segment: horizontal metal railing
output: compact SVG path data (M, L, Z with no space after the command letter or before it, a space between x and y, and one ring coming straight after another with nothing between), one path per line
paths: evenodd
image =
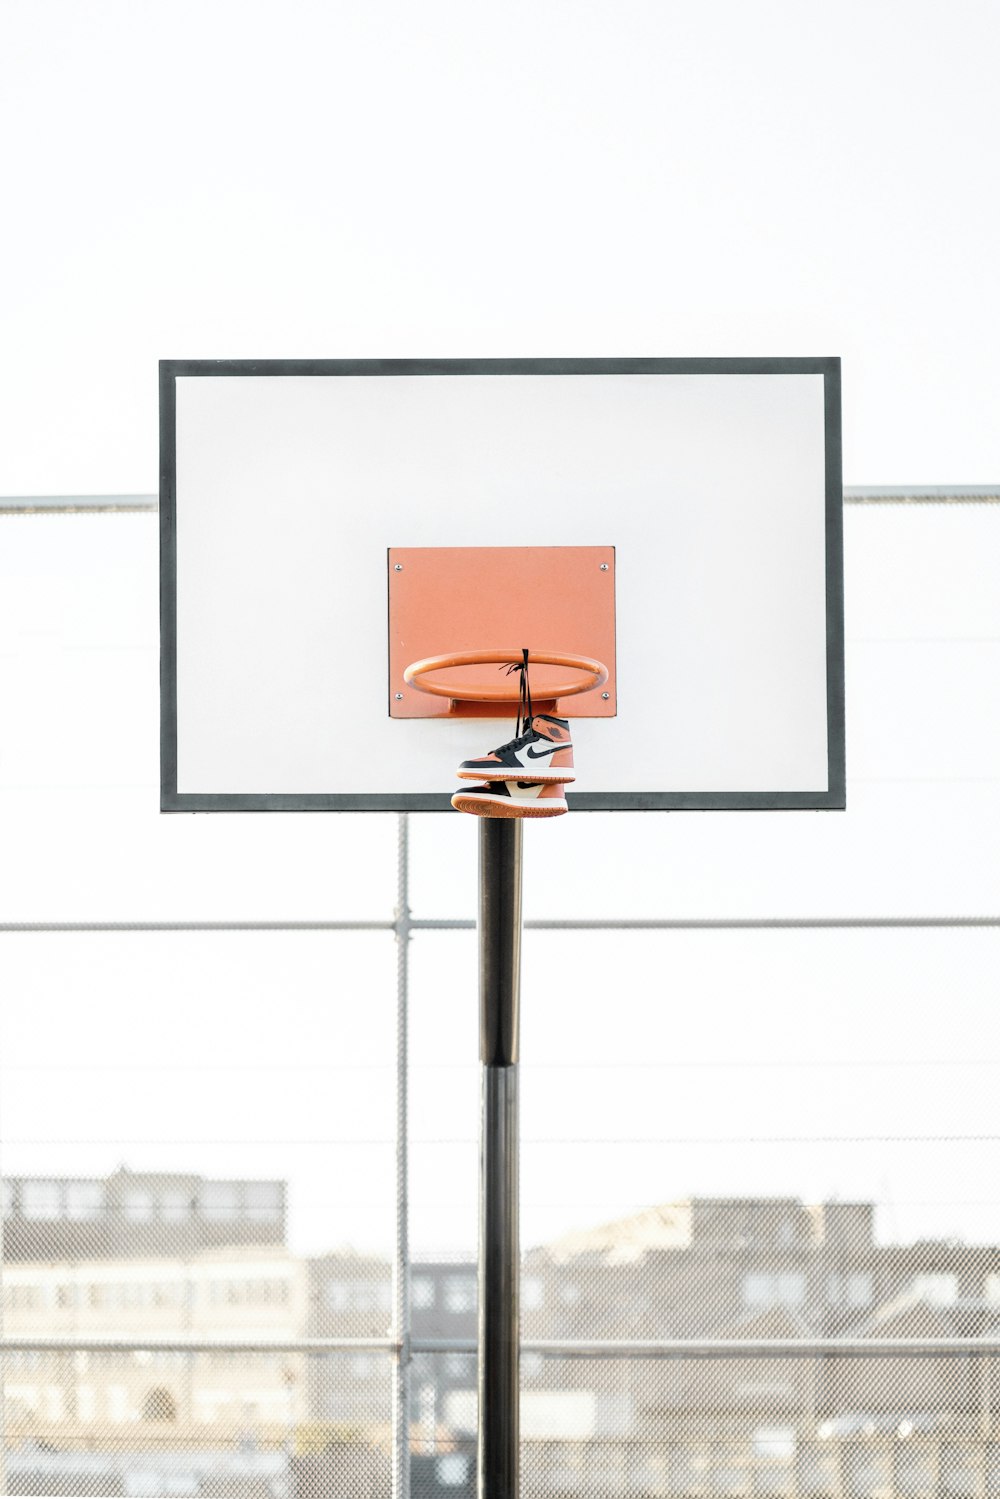
M919 916L728 918L584 918L576 919L546 918L526 919L523 924L526 930L563 931L589 930L650 931L910 930L923 929L1000 928L1000 914ZM255 920L203 921L64 921L0 923L0 934L63 933L137 933L270 932L429 931L474 930L477 924L473 918L408 919L404 922L390 920L316 921Z
M1000 1356L1000 1338L950 1337L880 1338L814 1337L779 1339L521 1339L521 1352L553 1357L753 1360L765 1358L916 1358L975 1355L987 1358ZM404 1350L402 1341L394 1338L310 1337L294 1339L246 1339L74 1336L3 1337L0 1341L0 1354L32 1352L44 1353L107 1352L126 1354L136 1352L252 1354L291 1353L311 1354L381 1352L396 1357ZM475 1353L478 1344L474 1338L437 1338L412 1336L407 1345L410 1354Z
M968 485L952 484L935 486L915 485L893 486L844 486L844 503L851 505L868 504L1000 504L1000 485ZM152 493L142 494L90 495L0 496L0 514L115 513L131 513L158 510L158 496Z
M396 1355L402 1346L393 1338L310 1337L286 1339L224 1339L195 1337L165 1338L156 1336L149 1338L68 1336L6 1337L0 1339L0 1353L45 1353L106 1352L128 1354L133 1352L262 1354L285 1353L321 1354L330 1353L383 1352Z

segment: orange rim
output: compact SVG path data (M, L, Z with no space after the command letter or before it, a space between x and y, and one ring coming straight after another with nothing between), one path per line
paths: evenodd
M434 681L430 674L455 668L482 665L521 665L523 650L497 650L456 652L423 659L407 666L403 677L407 684L425 693L461 701L494 702L513 702L519 698L519 684L515 675L510 678L511 684L483 684L465 685ZM608 679L608 668L601 661L569 653L531 651L529 665L543 665L568 668L582 674L584 679L574 678L565 683L547 684L541 696L547 701L591 691L603 685Z

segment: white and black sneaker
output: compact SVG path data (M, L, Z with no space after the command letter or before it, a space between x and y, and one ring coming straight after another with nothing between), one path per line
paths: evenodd
M573 749L568 720L544 714L536 714L531 717L524 732L483 757L463 761L456 772L460 778L494 782L513 781L529 777L533 783L566 783L574 781Z
M462 789L451 796L452 806L457 810L485 817L514 818L538 818L558 816L568 811L568 804L561 786L556 782L539 783L504 779L491 781L483 785Z

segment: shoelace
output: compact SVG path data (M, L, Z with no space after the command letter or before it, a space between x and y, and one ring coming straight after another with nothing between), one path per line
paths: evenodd
M515 735L514 739L499 748L506 749L513 747L520 738L528 729L534 714L528 672L529 648L522 648L523 660L509 665L505 668L501 667L509 675L515 672L520 672L520 688Z

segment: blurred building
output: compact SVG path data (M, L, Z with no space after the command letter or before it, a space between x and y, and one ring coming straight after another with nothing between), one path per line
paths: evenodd
M411 1268L411 1325L414 1338L466 1341L476 1345L478 1318L478 1285L476 1264L470 1260L452 1257L417 1260ZM476 1352L453 1351L424 1356L415 1367L412 1383L413 1418L422 1442L429 1448L434 1428L442 1423L450 1427L455 1409L475 1406L477 1382Z
M734 1338L765 1335L760 1328L781 1325L791 1337L871 1336L903 1315L913 1323L913 1308L924 1307L934 1324L973 1337L995 1327L1000 1311L1000 1246L971 1246L955 1241L920 1241L910 1244L880 1244L875 1240L873 1204L832 1202L811 1206L794 1199L697 1199L654 1207L622 1220L571 1234L527 1253L524 1267L526 1335L542 1338Z
M286 1225L286 1189L282 1180L209 1179L193 1174L131 1172L124 1167L105 1178L71 1177L9 1177L0 1182L0 1210L3 1216L3 1257L6 1262L109 1258L121 1259L194 1254L209 1248L285 1244Z
M589 1344L588 1357L529 1349L522 1355L522 1425L525 1491L549 1499L623 1494L637 1499L986 1499L1000 1488L1000 1372L988 1356L935 1354L938 1339L1000 1336L1000 1246L939 1242L879 1244L871 1203L805 1204L794 1198L691 1198L573 1233L525 1253L521 1287L524 1340ZM386 1346L393 1324L393 1279L389 1260L344 1250L304 1260L284 1247L284 1185L121 1173L105 1181L19 1179L6 1193L5 1236L20 1235L3 1271L5 1416L11 1458L39 1483L57 1483L59 1463L161 1463L164 1484L178 1494L196 1469L210 1487L240 1461L276 1496L284 1485L311 1499L348 1480L359 1499L389 1495L393 1361ZM477 1273L470 1257L416 1260L410 1271L413 1337L459 1345L414 1355L410 1368L414 1499L475 1491ZM796 1341L901 1339L929 1350L921 1357L793 1350ZM701 1347L665 1358L593 1349L617 1341L692 1341ZM142 1347L143 1340L260 1343L245 1353ZM306 1352L269 1347L314 1338L358 1339L354 1348ZM190 1237L235 1234L237 1243L178 1248L177 1229ZM64 1337L139 1346L67 1350L45 1346ZM96 1233L101 1253L65 1252ZM79 1469L74 1492L97 1492ZM733 1356L740 1343L761 1344L750 1356Z
M302 1329L308 1337L386 1340L391 1336L393 1316L392 1271L389 1261L344 1250L308 1260L308 1313ZM335 1436L339 1432L381 1429L387 1431L390 1418L393 1362L386 1350L360 1348L354 1352L315 1355L309 1359L308 1382L311 1419Z
M283 1248L207 1250L193 1256L114 1260L109 1258L23 1262L6 1266L3 1275L4 1333L9 1341L38 1344L5 1354L5 1418L8 1440L91 1446L95 1432L117 1427L133 1441L205 1446L220 1442L283 1439L311 1415L304 1355L272 1350L241 1354L156 1348L118 1351L112 1347L68 1352L44 1347L47 1341L76 1338L100 1341L294 1341L307 1317L308 1277L306 1265Z
M360 1499L388 1499L390 1491L389 1446L394 1363L384 1350L358 1348L355 1352L322 1354L308 1359L315 1452L301 1457L295 1466L300 1499L318 1499L343 1490ZM449 1425L445 1410L448 1395L456 1392L465 1404L476 1401L476 1354L450 1351L439 1355L416 1354L410 1365L411 1407L410 1413L411 1493L414 1499L465 1499L475 1493L475 1439ZM314 1258L309 1262L310 1302L309 1336L386 1339L394 1323L392 1266L384 1259L344 1251ZM467 1260L418 1261L411 1268L412 1336L475 1339L477 1316L477 1266Z
M1000 1448L993 1416L1000 1388L986 1358L934 1355L934 1340L956 1336L1000 1336L1000 1247L941 1242L877 1244L872 1204L831 1202L815 1206L778 1199L689 1199L564 1237L525 1256L523 1337L560 1340L697 1340L704 1345L697 1355L587 1359L526 1354L522 1362L522 1431L526 1438L525 1483L540 1494L602 1494L870 1496L991 1493L1000 1475ZM833 1339L908 1339L926 1345L926 1357L793 1355L788 1342ZM726 1355L726 1343L784 1342L781 1354Z
M478 1284L476 1263L470 1258L445 1256L419 1259L411 1267L411 1322L413 1337L470 1343L470 1351L455 1349L413 1358L410 1382L414 1496L454 1493L457 1497L475 1493L475 1439L477 1416L477 1362L475 1350L478 1319Z

